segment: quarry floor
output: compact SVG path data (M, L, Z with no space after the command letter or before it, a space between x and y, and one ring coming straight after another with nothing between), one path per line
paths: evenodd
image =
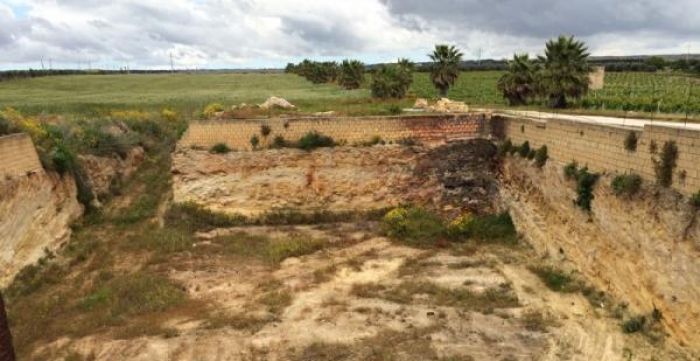
M419 249L403 246L377 235L377 223L359 224L330 224L318 226L252 227L214 230L213 234L238 233L319 238L327 242L323 249L309 255L286 259L278 267L251 260L233 262L229 259L215 257L180 259L174 264L168 264L168 277L181 283L191 298L209 303L217 310L214 316L192 315L168 319L166 323L172 334L168 336L151 336L120 340L98 334L74 340L61 339L48 347L58 349L66 348L99 360L491 360L626 360L676 359L641 336L622 334L619 321L598 305L593 305L579 293L561 293L550 290L529 268L546 262L523 243L514 246L458 244L442 249ZM478 294L499 290L492 298L475 300L433 294L426 284L457 292L464 290ZM199 245L205 247L211 234L200 234ZM391 287L405 287L411 291L401 292Z
M152 315L134 316L126 325L148 322L158 323L163 332L135 332L125 337L104 326L82 335L65 335L34 346L29 354L36 359L67 360L212 360L450 360L455 361L478 360L689 360L686 355L640 334L625 334L606 302L574 292L553 292L531 269L548 266L551 260L535 252L522 238L514 245L467 242L438 244L427 248L415 248L385 237L380 222L365 220L300 225L255 225L196 230L183 251L141 250L113 254L109 266L111 273L139 268L155 272L180 285L188 300L184 309ZM339 165L315 166L320 181L309 181L306 186L329 184L353 172L344 167L361 152L364 163L355 161L357 171L368 166L370 179L360 179L366 193L376 186L375 179L385 177L378 167L389 162L394 176L417 188L427 183L427 193L418 192L412 200L428 200L447 213L454 212L456 200L469 194L454 189L467 186L457 180L481 179L468 172L455 179L437 173L425 175L421 167L415 168L430 150L417 151L387 147L349 148L343 147L303 156L296 151L276 151L229 155L225 158L199 153L174 161L195 163L221 175L221 169L251 156L250 164L257 164L257 176L272 182L293 174L304 174L304 169L277 173L265 167L281 156L297 159L296 163L327 157L329 152L343 153ZM314 250L274 263L251 254L222 252L223 240L232 237L246 245L268 239L276 241L313 240ZM120 243L156 229L172 199L169 190L163 193L154 216L138 226L108 229L114 242ZM112 200L105 213L116 212L138 202L138 196L155 190L137 181L127 193ZM270 196L276 204L285 198L284 194L263 195L257 190L230 200L238 209L245 206L246 199L256 200L254 211L258 212L261 200ZM330 204L361 204L362 192L351 196L321 187ZM93 254L86 265L74 268L66 279L75 281L101 272ZM175 185L188 175L201 190L207 172L175 173ZM371 204L378 208L392 205L397 194L387 191L385 198L374 198ZM443 160L437 168L458 174L451 161ZM482 194L490 194L489 185L481 182L478 188L470 184ZM373 157L374 152L394 155L386 158ZM232 184L233 192L242 192L245 188ZM227 204L217 203L214 208L221 210ZM199 193L200 200L210 196ZM325 205L315 203L314 210Z

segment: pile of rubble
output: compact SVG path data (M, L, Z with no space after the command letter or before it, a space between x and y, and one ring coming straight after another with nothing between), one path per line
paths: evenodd
M431 112L444 113L464 113L469 111L469 107L463 102L457 101L453 101L447 98L442 98L435 103L434 105L430 105L427 99L423 98L417 98L413 108Z

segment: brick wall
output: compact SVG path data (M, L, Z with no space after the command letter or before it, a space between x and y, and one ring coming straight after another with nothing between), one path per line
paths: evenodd
M686 129L652 126L647 125L643 129L591 124L552 119L545 121L504 117L494 117L495 127L502 127L502 133L517 145L528 139L531 146L536 147L546 144L551 159L563 164L576 160L580 165L587 165L592 171L614 173L635 172L648 181L654 182L656 178L649 146L652 140L656 143L659 153L666 141L672 140L676 142L679 152L677 166L674 175L674 187L686 195L700 191L700 132ZM624 148L624 141L630 131L636 131L639 140L636 152L630 152ZM684 172L685 180L679 175Z
M488 133L488 122L490 115L471 113L455 115L426 115L391 117L306 118L286 119L196 121L191 124L180 142L180 146L208 148L218 143L224 143L233 149L246 150L251 148L250 139L256 133L261 139L261 145L264 141L260 135L260 125L265 124L271 127L272 132L266 141L271 142L275 136L281 135L288 141L295 141L308 132L314 130L331 137L338 141L345 141L349 144L370 140L372 137L379 136L386 141L395 141L404 138L413 138L428 143L441 143L452 139L471 138Z
M31 139L27 134L19 133L0 137L0 176L18 176L25 175L29 172L37 171L41 171L42 167Z

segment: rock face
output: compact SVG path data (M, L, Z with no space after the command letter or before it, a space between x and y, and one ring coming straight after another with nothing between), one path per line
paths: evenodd
M377 146L373 147L344 147L319 149L311 152L293 149L268 150L255 152L234 152L217 156L206 151L180 150L173 155L173 185L175 202L196 202L216 211L254 215L277 209L293 209L301 211L311 211L325 209L332 211L361 211L378 209L397 205L410 199L428 201L439 194L439 187L435 178L424 179L414 176L416 161L424 152L413 148L397 146Z
M62 177L55 173L47 173L42 170L31 175L9 178L0 181L0 287L6 286L20 269L35 262L44 255L45 249L53 251L69 238L71 231L69 225L82 215L83 208L76 198L76 189L74 179L68 175Z
M592 214L586 214L571 203L575 196L575 185L564 179L561 166L549 162L542 171L519 159L508 159L504 166L504 185L501 193L510 207L512 216L519 230L538 251L571 263L599 288L628 303L632 312L648 315L655 309L661 312L663 325L674 340L700 350L700 261L700 225L698 211L689 206L686 200L670 191L644 187L642 194L629 199L619 198L611 193L609 175L600 179L595 188Z
M118 156L108 157L100 157L92 155L80 155L79 159L84 170L96 199L98 199L110 193L113 182L123 181L131 175L138 167L144 159L144 149L141 147L134 147L128 152L126 157L123 159Z

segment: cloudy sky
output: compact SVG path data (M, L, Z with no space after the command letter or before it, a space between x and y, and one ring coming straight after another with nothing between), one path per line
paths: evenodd
M406 56L415 61L426 61L425 55L435 43L450 43L460 47L468 59L508 57L514 52L538 53L545 40L559 34L572 34L585 40L594 55L620 55L700 52L700 0L343 0L23 0L0 0L0 69L21 68L41 68L42 58L46 69L51 61L53 68L118 68L128 65L132 68L169 68L171 55L176 68L277 67L306 58L323 59L359 58L367 62L383 62Z

